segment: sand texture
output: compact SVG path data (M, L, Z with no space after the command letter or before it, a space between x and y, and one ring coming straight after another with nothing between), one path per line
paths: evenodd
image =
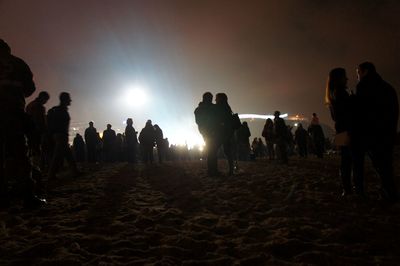
M63 178L51 186L48 197L49 203L44 209L28 211L15 206L0 211L0 265L298 265L400 265L400 204L388 205L378 201L378 179L369 166L366 172L368 187L368 197L365 201L356 197L340 198L340 182L338 174L338 158L328 158L323 160L312 159L291 159L289 166L283 166L266 160L262 161L241 163L239 172L233 177L206 177L205 162L180 162L154 166L119 164L104 165L77 179ZM221 168L226 166L222 161Z

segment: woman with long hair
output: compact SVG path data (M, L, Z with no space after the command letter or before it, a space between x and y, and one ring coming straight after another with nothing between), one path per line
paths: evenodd
M341 159L340 172L342 181L343 191L342 196L352 194L351 176L352 170L352 158L349 140L349 134L351 130L351 119L352 115L351 104L351 97L348 92L347 81L348 80L345 69L341 68L336 68L330 71L327 81L326 90L325 101L329 108L331 113L331 116L335 123L336 137L337 139L341 139L340 143L336 143L340 148Z

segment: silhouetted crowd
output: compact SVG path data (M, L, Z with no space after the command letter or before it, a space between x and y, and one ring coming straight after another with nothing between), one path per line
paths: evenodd
M7 43L0 39L0 143L1 147L0 166L0 203L6 206L12 194L24 200L24 206L30 208L45 205L46 183L42 177L47 175L47 182L55 181L65 160L72 177L76 177L82 174L78 168L77 162L99 163L120 162L153 164L155 159L160 163L169 160L199 159L202 157L198 149L189 150L187 146L170 145L161 128L149 119L140 133L133 127L133 118L127 118L124 133L116 133L109 123L101 135L90 121L83 135L78 134L74 137L72 147L69 143L70 116L68 109L72 101L69 93L63 92L59 95L59 104L46 111L45 105L50 98L49 94L43 90L33 101L26 105L24 100L36 91L32 73L28 65L21 59L12 55L11 50ZM397 95L394 89L380 77L372 63L366 62L358 66L358 82L355 94L348 93L346 71L342 68L333 69L329 74L326 90L326 102L330 109L336 128L335 146L340 148L341 163L340 172L344 196L354 193L361 196L365 196L364 173L365 154L369 156L381 179L382 186L382 198L391 202L398 201L398 193L393 171L393 150L395 143L399 113ZM214 101L211 92L206 92L194 113L198 128L206 144L204 153L206 158L208 175L213 176L223 175L218 168L218 158L226 158L228 165L227 173L231 177L239 168L238 161L246 161L264 157L288 165L290 155L297 153L300 157L307 158L311 152L319 158L323 158L326 145L326 140L318 116L314 113L307 130L300 123L293 134L293 127L286 124L279 111L274 112L274 119L267 119L261 135L265 140L265 146L261 138L256 138L250 143L251 134L247 122L241 122L238 114L232 111L226 93L217 93Z

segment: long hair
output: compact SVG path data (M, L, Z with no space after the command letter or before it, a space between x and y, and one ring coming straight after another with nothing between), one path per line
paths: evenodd
M341 86L340 82L342 78L346 76L346 72L344 68L335 68L330 71L327 81L326 85L325 102L327 105L331 105L333 101L335 101L337 93L337 89L341 89L340 86Z

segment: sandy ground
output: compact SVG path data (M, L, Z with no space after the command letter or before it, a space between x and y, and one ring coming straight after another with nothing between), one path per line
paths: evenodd
M285 265L289 264L346 265L400 265L400 204L390 206L378 201L377 178L371 169L367 171L369 199L363 200L356 197L339 198L338 158L319 160L311 158L306 160L292 159L289 166L283 166L267 161L241 163L239 173L232 177L206 177L204 162L183 162L152 166L119 164L104 165L77 179L63 178L51 187L48 198L50 204L41 210L29 211L16 207L0 211L0 265ZM221 168L225 166L221 161Z

